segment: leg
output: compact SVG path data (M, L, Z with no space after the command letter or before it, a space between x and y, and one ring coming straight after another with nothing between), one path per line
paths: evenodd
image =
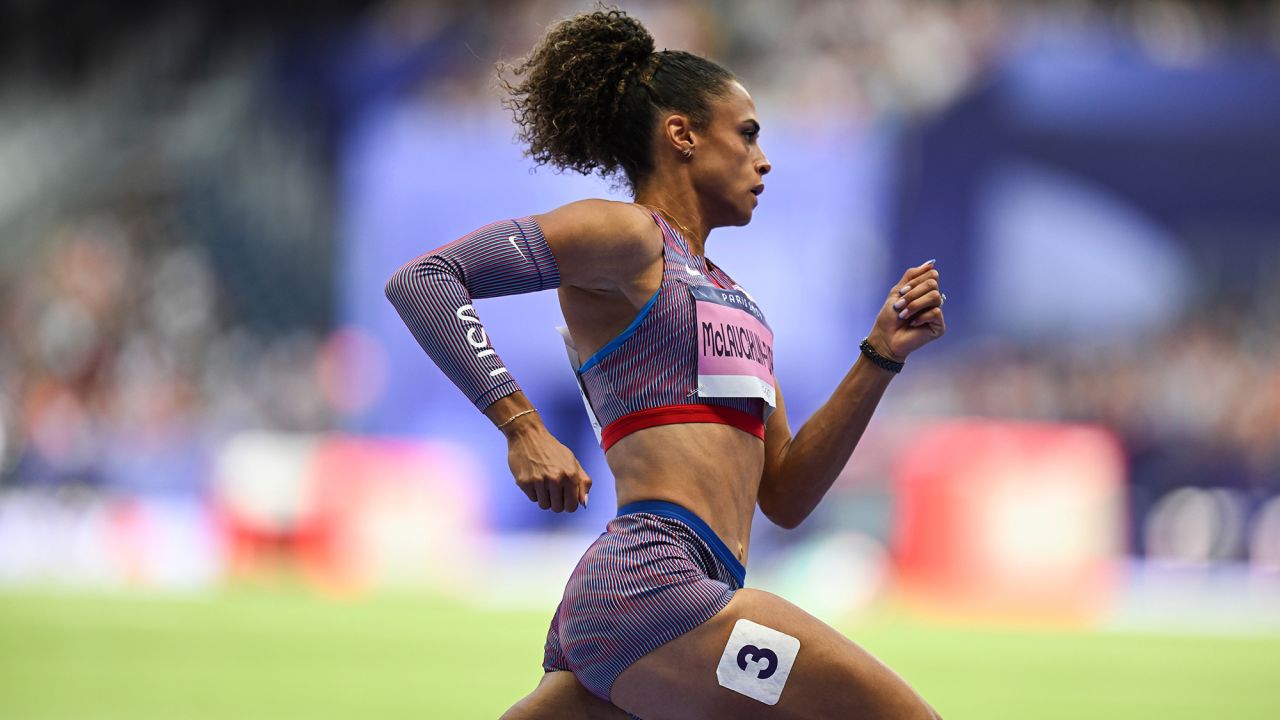
M728 605L710 620L647 655L627 668L613 684L611 698L617 706L646 720L715 719L737 720L743 718L788 719L845 718L860 720L937 720L938 716L898 675L843 635L787 601L764 591L746 589L738 591ZM799 639L800 647L776 705L770 705L721 686L716 672L735 624L742 617Z
M545 673L537 688L507 711L500 720L527 720L571 718L586 720L627 720L628 714L591 694L578 681L570 671L555 671Z

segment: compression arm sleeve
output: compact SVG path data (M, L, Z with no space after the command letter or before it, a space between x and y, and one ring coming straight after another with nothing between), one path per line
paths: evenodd
M524 293L559 287L561 280L558 267L539 226L531 217L492 223L403 265L388 281L385 293L426 353L482 412L493 402L520 389L503 364L471 304L473 299Z

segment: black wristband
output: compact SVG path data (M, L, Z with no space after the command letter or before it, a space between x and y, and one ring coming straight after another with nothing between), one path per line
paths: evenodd
M869 341L867 337L861 341L860 348L862 354L876 366L896 374L901 372L904 366L904 362L898 362L890 359L879 354Z

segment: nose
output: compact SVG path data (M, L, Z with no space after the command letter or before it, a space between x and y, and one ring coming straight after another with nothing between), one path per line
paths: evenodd
M758 174L761 176L767 175L773 167L766 157L762 154L759 161L756 166Z

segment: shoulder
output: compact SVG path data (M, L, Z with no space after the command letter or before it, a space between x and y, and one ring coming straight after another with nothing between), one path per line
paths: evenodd
M610 244L650 244L661 241L661 232L646 209L636 204L602 199L586 199L567 204L547 213L532 216L549 239L554 238L563 242L588 241Z
M547 213L532 216L539 226L557 262L564 282L573 286L596 288L614 286L618 280L637 274L662 255L663 247L662 233L647 209L635 204L601 199L588 199L567 204Z

